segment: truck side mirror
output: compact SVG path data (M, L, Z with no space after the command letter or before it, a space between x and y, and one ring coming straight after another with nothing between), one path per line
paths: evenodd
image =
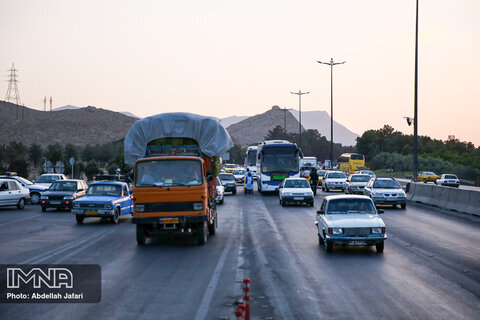
M212 174L208 174L210 175L207 175L206 180L208 182L212 181L214 176Z
M319 210L318 209L317 214L322 215L326 214L325 213L323 210Z
M384 213L384 209L378 209L377 212L378 210L378 214L383 214Z

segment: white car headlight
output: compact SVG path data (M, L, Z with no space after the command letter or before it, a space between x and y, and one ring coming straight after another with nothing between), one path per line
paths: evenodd
M73 200L74 199L73 196L64 196L64 198L62 199L67 200Z
M343 234L343 228L332 228L332 233L335 234Z
M375 234L379 234L382 233L382 227L373 227L372 229L371 227L371 232Z
M47 196L43 196L42 194L41 199L42 200L47 200L50 198Z

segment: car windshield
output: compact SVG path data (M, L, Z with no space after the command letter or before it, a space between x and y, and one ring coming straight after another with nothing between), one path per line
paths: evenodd
M235 175L244 175L246 171L244 170L236 170L232 173Z
M399 189L400 187L398 183L394 180L376 180L373 185L374 188L391 189Z
M17 179L22 183L25 185L31 185L34 184L30 181L24 178L20 177L16 177L16 179Z
M333 200L330 200L327 205L327 209L326 214L352 214L365 213L369 214L376 213L374 206L371 200L367 199L337 199Z
M56 181L57 180L59 180L59 176L55 175L41 175L36 181L36 183L52 183Z
M219 175L222 181L231 181L235 180L234 176L231 174L221 174Z
M89 195L102 196L122 196L122 188L120 185L114 184L91 184L87 191L88 196Z
M57 181L53 183L48 190L53 191L77 191L77 182L73 181Z
M351 177L350 181L353 182L367 182L372 178L368 175L355 175Z
M373 171L361 171L362 174L368 174L366 175L374 176L375 175Z
M330 172L332 173L328 173L328 178L346 178L345 174L341 172Z
M298 179L300 180L286 180L284 184L284 188L308 188L310 187L307 181L306 180L302 180Z
M445 179L456 179L458 178L454 175L445 175Z
M229 168L235 168L235 165L231 164L227 165L224 167Z
M152 160L148 161L142 161L137 164L135 170L135 186L140 187L155 187L195 186L202 185L203 183L201 162L196 160Z

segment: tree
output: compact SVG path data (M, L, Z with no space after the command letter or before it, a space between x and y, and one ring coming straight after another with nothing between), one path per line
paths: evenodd
M15 172L17 173L17 175L28 178L28 165L27 161L23 158L19 158L10 162L10 164L8 168L8 171Z
M288 139L288 135L284 128L279 125L277 126L271 130L268 131L267 136L265 136L265 140L284 140Z
M88 180L92 180L94 175L98 174L99 170L97 163L93 160L92 160L88 162L84 170L85 173L88 179Z
M43 152L43 150L40 144L34 143L32 143L28 150L28 154L29 158L32 162L36 169L39 162L42 158Z
M81 153L81 157L84 162L89 162L87 161L93 160L94 153L94 149L93 146L90 145L86 145L83 149Z
M241 164L243 165L245 159L246 149L248 149L244 146L240 144L234 144L234 146L229 150L230 156L230 162L237 164Z
M53 169L54 167L54 172L56 172L56 163L63 160L64 149L63 148L60 144L57 143L52 145L48 145L47 149L45 153L45 158L52 163Z

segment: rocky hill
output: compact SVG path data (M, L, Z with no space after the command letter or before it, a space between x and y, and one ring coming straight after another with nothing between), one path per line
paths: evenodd
M50 144L57 143L65 144L70 143L77 145L96 144L101 144L117 140L124 138L128 130L137 119L125 115L120 113L90 106L85 108L61 110L62 111L48 112L40 111L15 105L4 101L0 101L0 143L7 143L11 141L23 142L24 144L29 145L34 142L40 144L45 147Z
M234 142L249 145L260 143L268 133L268 131L279 125L284 128L285 116L286 118L286 132L298 132L299 128L299 123L291 113L287 110L285 111L277 106L273 106L272 108L264 113L253 116L231 125L227 129Z

